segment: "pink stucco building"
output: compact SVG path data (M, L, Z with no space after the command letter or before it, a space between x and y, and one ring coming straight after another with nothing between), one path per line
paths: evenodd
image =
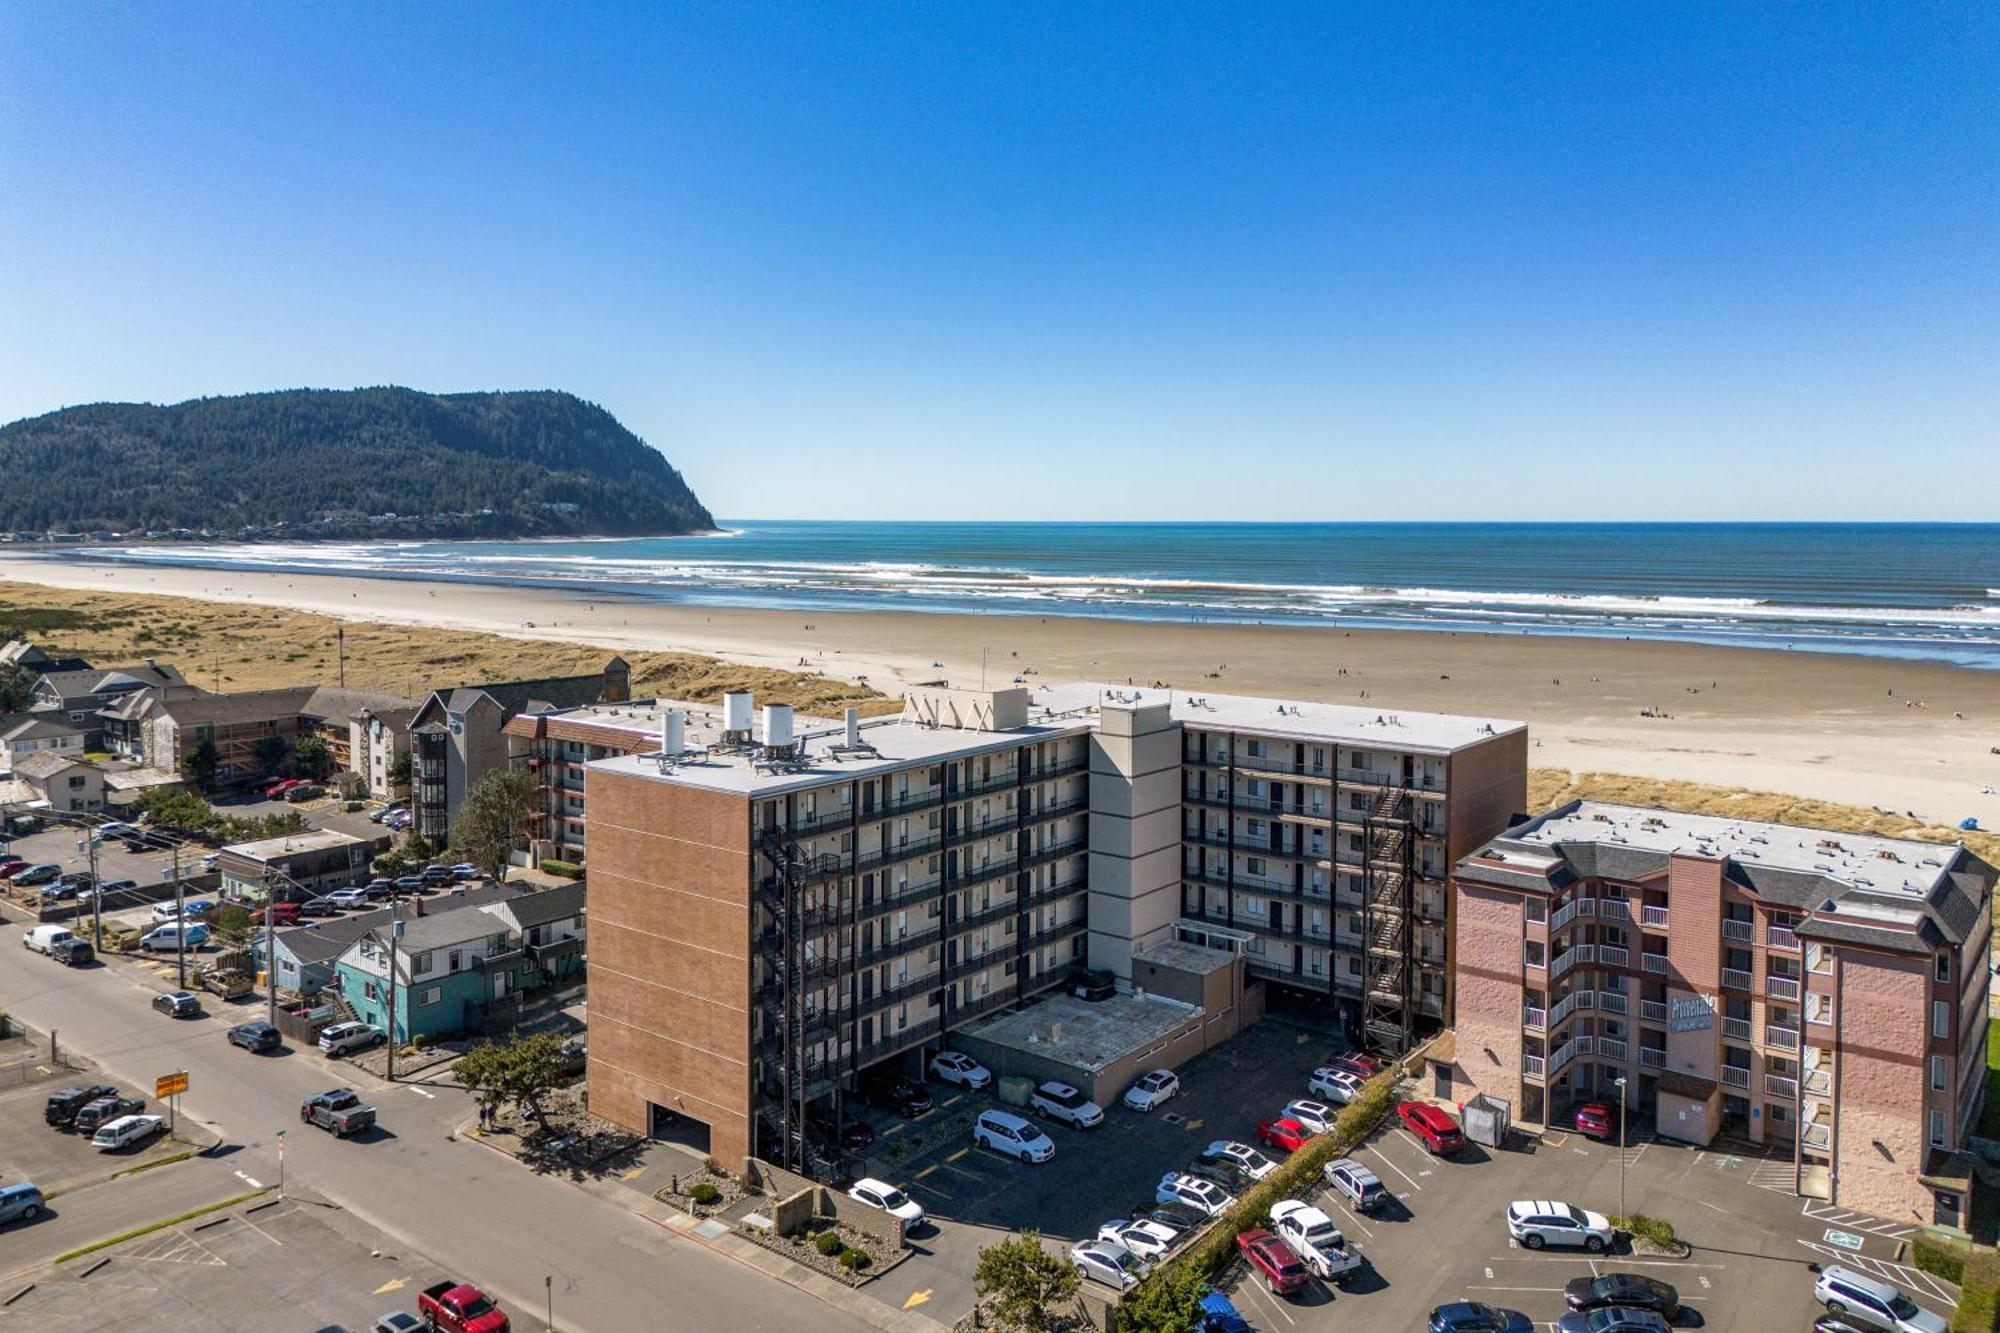
M1564 1124L1576 1102L1617 1096L1621 1077L1628 1112L1653 1119L1661 1136L1705 1144L1724 1132L1791 1151L1799 1191L1880 1216L1963 1225L1969 1174L1963 1151L1983 1105L1993 867L1962 847L1580 801L1519 824L1461 859L1454 870L1456 1035L1444 1074L1459 1097L1475 1089L1507 1102L1522 1125Z

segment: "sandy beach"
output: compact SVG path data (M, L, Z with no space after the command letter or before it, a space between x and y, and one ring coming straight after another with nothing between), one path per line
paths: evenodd
M811 613L696 608L565 590L114 565L0 556L0 578L94 592L146 593L290 608L357 621L454 628L617 649L692 652L757 666L811 669L893 693L909 682L946 678L961 684L1088 679L1519 718L1532 724L1534 766L1712 783L1914 813L1928 820L2000 822L2000 673L1861 657L1622 640L1148 623L1056 617Z

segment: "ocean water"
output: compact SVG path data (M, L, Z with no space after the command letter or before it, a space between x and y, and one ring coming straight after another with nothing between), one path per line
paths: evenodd
M576 541L131 546L75 553L87 559L578 588L698 606L1120 617L1144 620L1290 624L1644 638L1931 659L2000 670L2000 525L902 523L735 520L722 536Z

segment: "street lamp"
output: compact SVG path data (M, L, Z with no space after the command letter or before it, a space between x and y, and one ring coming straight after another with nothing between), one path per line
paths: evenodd
M1620 1197L1619 1214L1622 1219L1626 1215L1626 1190L1625 1183L1626 1161L1626 1094L1627 1080L1625 1076L1621 1075L1615 1078L1614 1083L1618 1093L1618 1106L1620 1154Z

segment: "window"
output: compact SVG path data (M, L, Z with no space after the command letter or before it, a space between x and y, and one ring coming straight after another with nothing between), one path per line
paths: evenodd
M364 982L364 996L366 1000L378 1003L381 997L377 983L371 980Z
M1546 947L1541 941L1525 941L1524 961L1527 966L1533 968L1541 968L1545 966Z
M447 965L446 969L448 973L455 973L461 969L462 963L462 957L460 949L450 949L447 955Z
M1932 1015L1932 1037L1943 1038L1949 1035L1950 1008L1946 1001L1934 1001Z
M1266 869L1266 863L1262 858L1252 857L1246 859L1247 873L1253 876L1263 876Z
M1929 1142L1933 1145L1944 1145L1946 1137L1946 1119L1943 1111L1933 1109L1929 1114Z
M431 971L433 966L433 951L426 950L412 954L410 962L410 970L413 975L425 973Z
M1951 956L1945 952L1936 956L1934 974L1935 981L1941 984L1948 984L1951 979Z
M1943 1056L1932 1056L1930 1060L1930 1086L1933 1091L1944 1091L1947 1085L1948 1073L1948 1059Z
M418 1005L422 1007L437 1004L442 1000L442 987L433 986L421 989L418 993Z

